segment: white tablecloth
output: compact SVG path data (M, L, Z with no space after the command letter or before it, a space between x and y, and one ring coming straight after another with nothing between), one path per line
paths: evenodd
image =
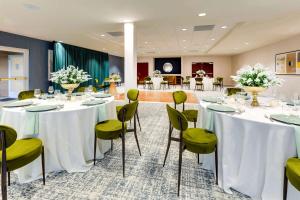
M203 77L203 80L204 90L213 90L213 83L214 79L209 77ZM190 78L190 89L193 89L194 91L196 83L195 78Z
M55 100L38 100L40 104L59 104L64 103L64 109L38 113L38 134L34 135L28 133L26 127L28 127L28 119L25 117L29 117L24 108L2 108L1 119L1 123L12 127L18 132L18 139L29 137L37 137L42 140L45 150L45 163L46 173L57 171L65 170L70 173L73 172L84 172L88 170L92 167L94 136L94 132L95 124L100 120L101 121L112 118L115 118L115 108L114 97L104 99L108 101L104 104L93 106L82 106L81 104L83 100L73 100L69 102L59 102ZM29 182L39 178L42 174L41 165L41 159L39 158L33 162L20 169L16 170L20 183ZM110 149L110 141L98 139L97 157L98 159L103 158L105 152ZM105 106L102 110L103 114L99 114L100 110L99 106Z
M282 112L282 108L251 108L247 107L245 112L241 114L234 114L234 115L216 112L212 113L213 128L218 138L219 167L219 186L223 188L226 192L230 193L230 187L255 199L272 200L281 200L283 195L283 183L285 162L288 158L296 156L295 129L291 126L271 121L265 117L265 114L279 113ZM206 128L209 112L206 107L209 103L200 101L202 127ZM203 167L209 169L214 169L214 154L203 156ZM300 199L300 193L295 190L290 184L289 189L288 199Z
M161 77L152 77L151 80L152 80L154 89L156 90L160 89L160 85L163 80L163 78Z

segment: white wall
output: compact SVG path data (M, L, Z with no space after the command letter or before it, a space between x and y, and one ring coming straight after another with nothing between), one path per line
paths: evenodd
M184 76L190 76L192 73L192 63L195 62L213 62L214 64L214 75L215 77L220 76L224 77L224 84L227 85L231 85L232 83L230 76L232 75L232 64L231 57L229 56L182 56L181 63L181 67L182 67L181 71L181 75ZM154 70L154 57L138 57L137 61L140 62L147 62L149 67L149 75L153 75L152 74Z
M235 73L237 70L245 65L252 65L258 63L260 63L269 68L275 71L275 54L280 53L296 50L300 50L300 35L299 35L292 38L282 41L260 48L241 54L232 57L232 69ZM278 90L279 93L283 93L287 96L291 96L295 92L300 93L300 75L277 75L281 78L285 80L282 87L279 87Z
M7 53L1 52L0 53L0 77L3 78L7 78L8 76L8 57ZM8 81L0 81L0 97L7 97L8 95Z

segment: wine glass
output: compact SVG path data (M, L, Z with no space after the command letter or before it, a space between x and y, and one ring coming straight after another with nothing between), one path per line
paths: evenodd
M41 94L41 90L39 89L34 89L34 95L36 98L40 98Z
M48 91L51 96L54 92L54 87L53 86L49 86Z

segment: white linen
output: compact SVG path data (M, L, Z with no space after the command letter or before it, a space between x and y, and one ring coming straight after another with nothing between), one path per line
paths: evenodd
M204 90L208 90L212 91L213 89L213 83L214 79L209 77L203 77L203 80ZM195 89L195 87L196 83L195 78L190 78L190 89Z
M76 97L77 100L59 102L55 100L37 100L41 104L59 104L64 103L64 108L60 110L56 110L38 113L38 134L33 134L26 130L28 126L26 118L27 114L24 108L2 108L1 124L5 124L14 128L18 134L18 138L37 137L42 140L45 150L45 163L46 173L57 171L65 170L70 173L73 172L84 172L88 170L92 167L93 152L94 140L94 128L96 123L108 119L115 118L115 108L114 97L106 98L107 103L95 106L82 106L81 104L83 100L80 100L81 97ZM17 170L16 170L20 183L29 182L38 179L42 175L41 164L41 159L39 158L33 162ZM103 158L105 152L110 149L110 141L98 139L97 157L98 159ZM104 106L106 111L102 111L102 114L107 116L100 116L99 109Z
M266 118L264 114L278 113L282 112L282 108L264 108L266 107L252 108L246 107L245 113L239 114L229 114L214 112L211 116L207 118L207 112L211 113L206 108L209 103L200 101L200 108L201 110L200 115L202 124L204 128L210 124L207 120L211 119L213 122L213 128L218 138L219 167L219 186L223 188L226 192L231 193L230 188L232 188L255 199L272 200L282 199L282 193L285 162L288 158L296 156L295 129L291 126L277 122L273 122ZM209 169L214 169L214 154L203 156L203 167ZM289 199L300 199L300 192L287 195Z
M160 89L160 85L163 80L163 78L161 77L151 77L151 79L153 83L153 87L155 90L159 90Z

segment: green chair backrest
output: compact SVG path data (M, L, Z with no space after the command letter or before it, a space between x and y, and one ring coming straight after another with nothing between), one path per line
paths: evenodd
M26 91L21 91L18 95L18 99L21 100L32 98L34 98L34 90L30 90Z
M122 107L118 113L118 120L122 122L126 122L132 119L134 115L136 112L136 111L138 104L138 100L137 100L133 102L125 105ZM124 121L123 120L124 118Z
M192 77L190 76L186 76L186 80L189 81L189 79Z
M131 101L136 101L138 98L139 94L139 90L135 89L132 89L128 90L127 94L127 98Z
M16 131L12 128L4 125L0 125L0 132L4 133L5 141L6 145L6 149L7 148L13 144L16 140L17 139L17 135ZM0 152L2 148L2 138L0 138Z
M227 95L229 96L234 95L239 92L242 92L244 90L240 88L227 88Z
M221 83L223 81L223 77L218 77L216 78L217 82Z
M195 78L195 81L198 82L202 82L204 80L202 79L204 78L199 77Z
M79 87L77 90L77 92L85 92L85 89L89 87ZM93 86L93 92L97 92L97 88Z
M143 79L146 81L151 81L151 77L148 76Z
M171 123L174 128L180 131L185 131L188 127L188 122L186 118L182 113L177 110L173 108L167 104L166 107L167 107L167 111L170 123Z
M176 91L172 93L174 103L176 104L180 104L185 102L187 100L187 96L185 92L183 91Z

